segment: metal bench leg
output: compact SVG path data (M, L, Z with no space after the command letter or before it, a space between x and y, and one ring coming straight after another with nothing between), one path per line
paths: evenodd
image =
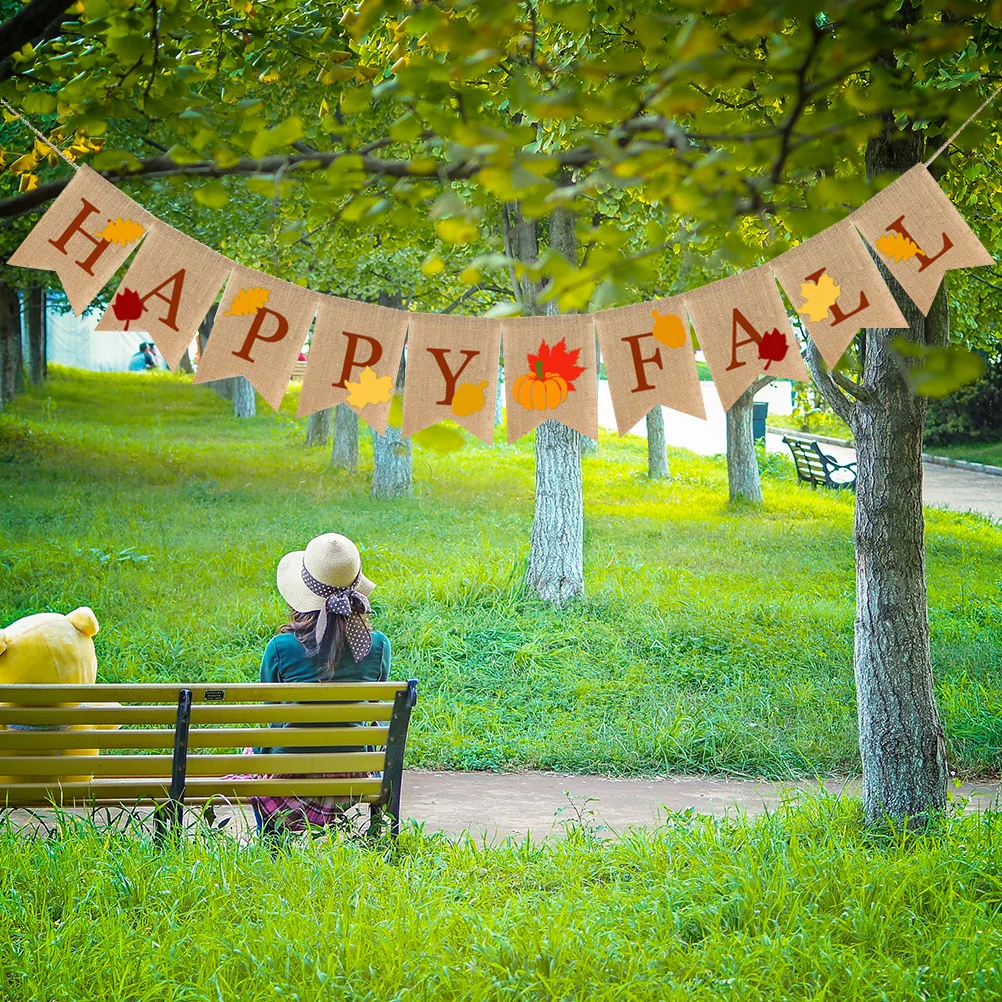
M154 817L156 839L161 842L168 832L175 833L183 823L183 818L192 698L192 690L182 689L179 694L175 727L170 795L167 803L157 808Z

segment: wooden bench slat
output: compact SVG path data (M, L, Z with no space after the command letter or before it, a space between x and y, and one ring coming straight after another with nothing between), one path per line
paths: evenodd
M201 748L325 746L351 746L364 745L385 746L389 732L386 726L361 728L340 727L292 728L199 728L189 733L189 748ZM0 729L0 752L51 749L117 749L172 748L174 743L174 729L141 730L129 728L116 730L99 730L29 731Z
M364 722L391 719L392 703L351 702L342 704L326 702L322 704L278 703L250 705L228 704L200 704L191 708L191 725L305 722L325 723L334 722ZM173 706L22 706L0 705L0 724L51 726L79 724L144 724L157 725L174 724L178 710Z
M385 760L385 752L344 752L340 753L258 754L212 754L190 755L187 761L187 776L221 777L231 773L268 774L272 773L291 774L348 772L365 773L382 770ZM97 776L127 778L150 777L170 777L173 759L172 755L149 755L119 756L0 756L0 776L50 776L55 772L71 773L82 772Z
M90 782L55 785L35 783L0 784L0 806L44 806L50 803L63 804L101 802L135 803L144 800L167 800L170 792L170 780L140 779L109 779ZM239 801L250 796L274 795L279 796L329 796L359 798L378 798L381 790L381 781L377 779L320 779L228 780L194 777L187 784L185 801L219 797Z
M192 684L166 683L67 685L31 685L9 684L0 685L0 701L25 705L47 705L78 702L175 703L182 689L191 689L193 703L230 703L263 701L290 702L392 701L397 692L406 688L406 682L339 683L274 683ZM204 697L208 690L211 698Z

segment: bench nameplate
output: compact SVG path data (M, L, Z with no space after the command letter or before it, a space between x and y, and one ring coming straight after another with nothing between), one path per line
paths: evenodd
M226 692L222 689L205 689L203 697L204 701L221 701L225 700Z

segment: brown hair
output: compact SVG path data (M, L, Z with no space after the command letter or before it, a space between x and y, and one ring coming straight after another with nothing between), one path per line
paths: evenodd
M308 657L318 666L318 678L322 681L332 680L347 645L346 617L337 615L328 615L325 633L318 647L315 634L319 611L302 613L289 608L289 621L278 629L277 633L293 633L304 648Z

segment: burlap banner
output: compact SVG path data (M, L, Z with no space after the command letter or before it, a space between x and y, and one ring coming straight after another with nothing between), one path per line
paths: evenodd
M234 266L232 262L200 243L157 220L132 261L117 292L95 329L102 331L141 330L156 344L171 370L176 368Z
M297 416L302 416L346 401L378 434L385 434L409 317L405 311L329 296L321 296Z
M496 319L436 314L410 313L407 347L407 375L403 403L402 435L406 437L442 420L453 420L489 445L493 442L495 398L498 375L502 320Z
M705 418L703 400L682 296L655 302L618 308L595 314L595 321L619 434L626 434L655 406L663 405L699 418Z
M849 219L878 254L880 259L924 315L928 313L946 271L965 267L992 265L993 259L923 165L916 165L850 215Z
M803 381L808 378L790 322L769 266L759 266L748 271L686 293L684 301L724 409L728 410L757 377L763 374Z
M272 407L278 409L288 386L291 371L308 333L321 297L306 288L279 280L263 273L235 265L229 279L195 377L196 383L239 375L245 376Z
M585 314L571 314L560 316L537 316L503 320L504 370L507 410L508 442L512 443L547 420L556 420L591 438L597 438L597 397L595 344L593 316Z
M93 299L156 222L155 218L117 188L88 167L82 166L8 261L10 265L56 271L72 308L78 316L82 315Z
M860 327L904 328L908 325L854 226L847 220L827 229L776 258L769 266L781 284L826 363L832 367L838 362Z

